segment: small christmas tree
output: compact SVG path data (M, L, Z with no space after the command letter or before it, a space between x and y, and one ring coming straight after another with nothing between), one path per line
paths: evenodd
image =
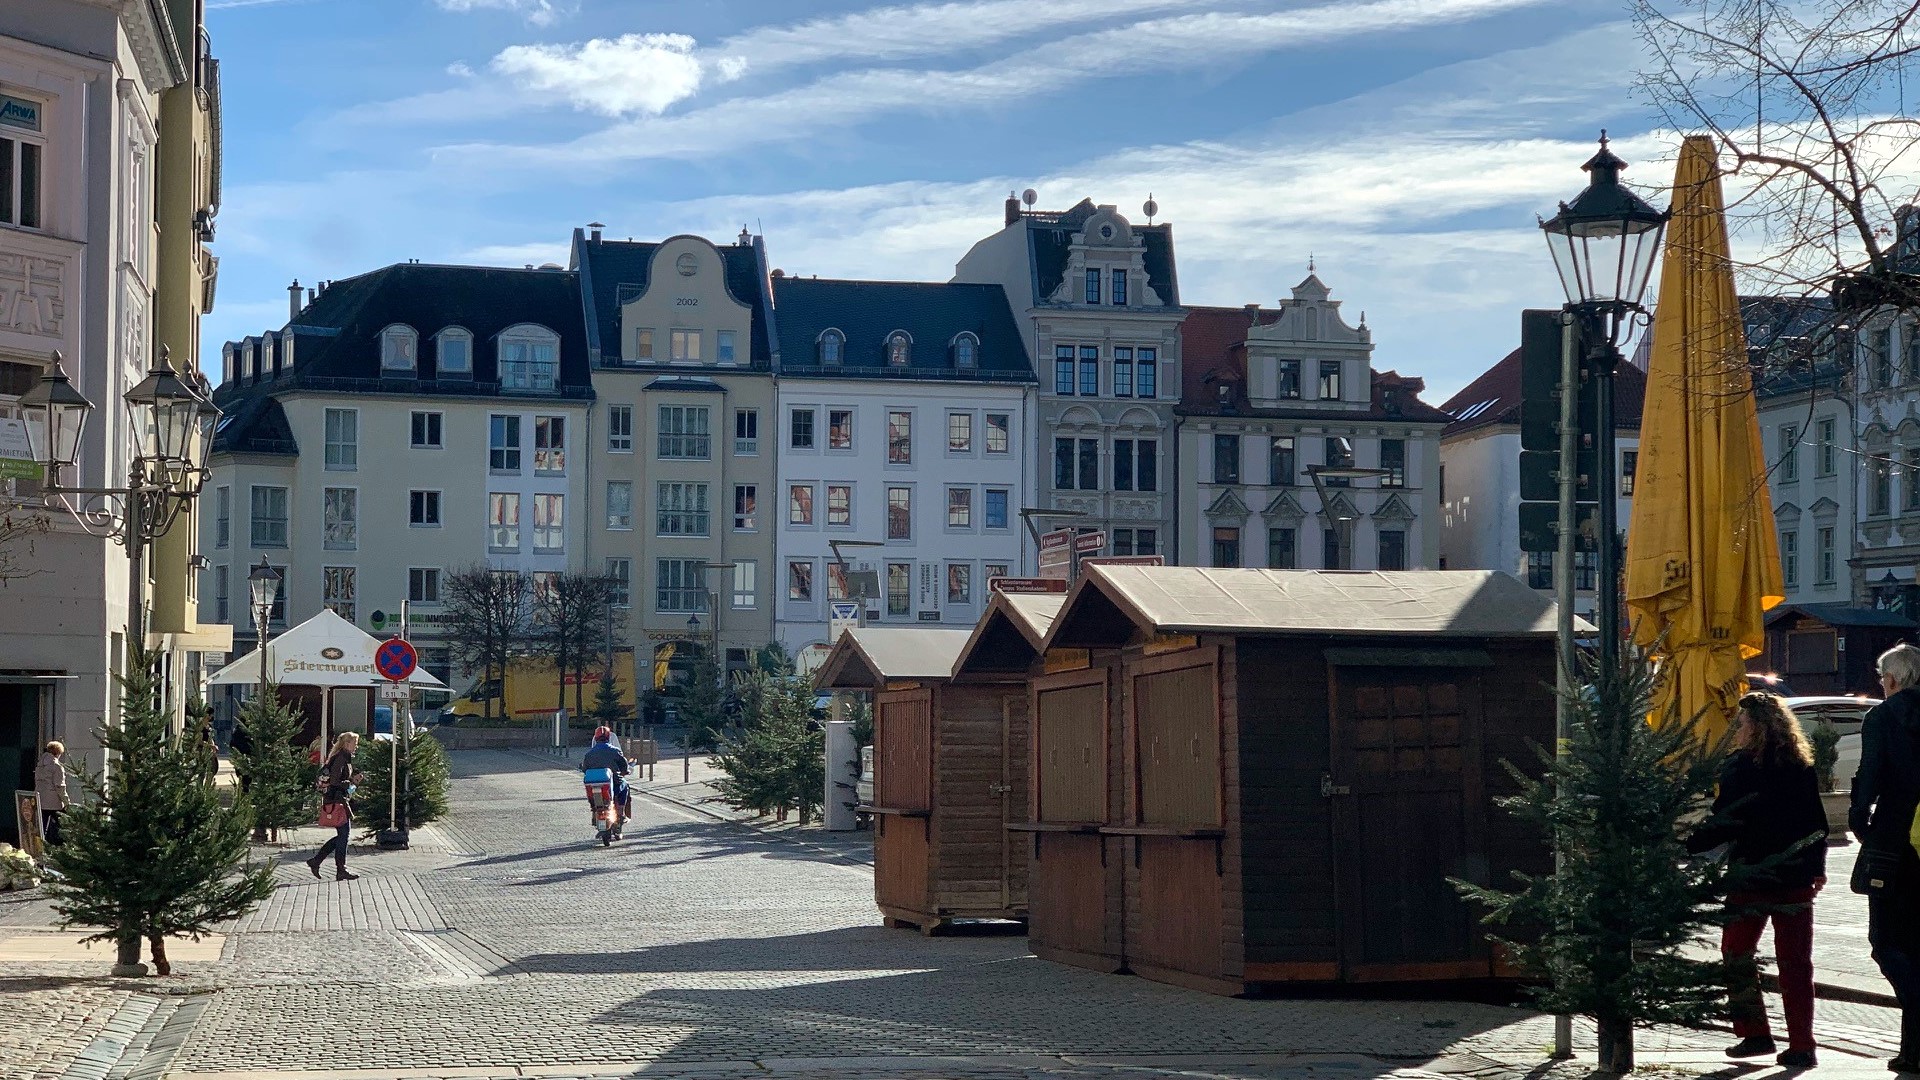
M62 924L101 928L85 940L114 940L119 951L115 974L145 974L139 959L140 941L147 940L157 974L171 974L164 943L169 936L200 937L214 924L246 913L274 890L272 867L248 860L252 810L245 794L226 807L211 775L212 748L195 733L173 733L159 698L159 683L150 654L135 650L122 680L122 723L102 729L100 741L111 761L106 777L80 776L88 797L63 813L64 843L52 851L49 861L61 876L49 888Z
M271 683L244 704L237 719L244 736L237 740L232 755L233 765L253 808L255 827L265 827L277 841L279 829L299 827L314 820L318 766L310 763L305 749L296 743L305 725L299 708L281 703L276 684Z
M737 735L723 739L715 763L725 775L713 785L726 805L763 815L771 812L783 821L794 811L803 825L816 816L824 800L825 769L823 732L809 729L813 693L805 679L756 671L745 678L740 694L745 704L745 728Z
M397 800L409 829L446 817L449 806L450 768L442 746L432 735L412 728L394 740L376 740L362 744L354 762L364 775L352 799L354 821L371 835L396 827L390 814L396 802L391 771L395 745L400 745L401 776Z
M1598 1025L1600 1071L1625 1074L1634 1068L1633 1028L1660 1023L1695 1024L1724 1013L1728 974L1723 963L1690 960L1683 951L1729 916L1721 901L1752 871L1689 857L1684 840L1693 820L1714 791L1726 750L1704 745L1691 723L1674 718L1657 728L1647 723L1655 683L1649 665L1635 653L1613 672L1589 667L1591 684L1566 694L1564 706L1570 711L1569 736L1561 756L1547 757L1545 777L1530 776L1508 764L1521 790L1500 805L1556 843L1560 862L1551 876L1516 875L1518 889L1507 891L1455 882L1462 892L1489 908L1488 924L1511 927L1521 940L1498 940L1524 972L1544 982L1532 993L1543 1010L1592 1017Z
M593 704L590 715L597 725L613 728L632 719L632 714L622 699L617 674L608 670L598 682Z
M685 728L686 746L695 751L712 751L718 744L721 730L726 721L726 692L721 683L721 671L710 651L701 650L695 657L679 702L680 719Z

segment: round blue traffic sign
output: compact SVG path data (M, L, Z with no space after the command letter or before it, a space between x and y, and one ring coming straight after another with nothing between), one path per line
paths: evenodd
M407 680L417 668L417 654L415 649L406 639L394 638L381 643L374 657L375 668L387 679L396 682Z

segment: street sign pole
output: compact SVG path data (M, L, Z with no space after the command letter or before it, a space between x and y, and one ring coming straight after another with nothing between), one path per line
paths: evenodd
M1559 501L1555 580L1557 608L1559 657L1556 682L1556 757L1565 753L1569 732L1568 696L1575 682L1577 656L1574 633L1575 559L1575 531L1578 446L1580 431L1577 414L1579 398L1579 367L1577 355L1578 330L1571 320L1563 320L1561 360ZM1555 1015L1553 1058L1564 1059L1572 1058L1572 1029L1571 1014ZM1563 857L1556 843L1555 854L1557 871Z
M374 656L374 670L389 682L383 689L382 697L389 702L390 722L389 758L390 800L388 827L379 834L377 841L381 848L408 848L408 830L400 822L399 796L402 765L402 723L411 724L405 705L410 695L409 682L418 665L417 651L403 635L389 639L378 646ZM405 624L405 609L403 605L401 620L403 631Z

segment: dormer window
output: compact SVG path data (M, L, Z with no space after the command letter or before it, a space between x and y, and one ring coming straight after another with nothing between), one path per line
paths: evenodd
M502 332L498 339L498 376L502 389L513 391L551 392L557 387L559 338L553 331L535 324L519 324Z
M839 366L843 360L845 338L841 332L835 329L828 329L818 337L819 362L824 366Z
M952 347L954 364L957 368L970 369L977 367L978 340L971 332L963 332L954 339Z
M407 325L395 324L381 331L381 367L383 372L396 371L413 372L416 368L417 346L417 332Z
M235 355L234 348L230 342L222 346L223 381L230 384L238 382L237 374L234 363Z
M436 337L437 349L437 371L440 376L472 376L472 333L462 328L450 327L441 331Z
M886 343L886 355L889 366L900 367L907 366L911 358L911 338L903 331L895 331L888 335Z

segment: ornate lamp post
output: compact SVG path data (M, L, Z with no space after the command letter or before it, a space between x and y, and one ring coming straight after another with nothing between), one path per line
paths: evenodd
M1589 185L1570 202L1562 202L1555 217L1541 222L1567 301L1563 317L1578 324L1585 351L1581 365L1595 378L1598 523L1598 622L1602 668L1611 671L1617 665L1620 643L1620 556L1618 540L1613 384L1615 371L1622 358L1619 345L1632 324L1647 322L1647 311L1641 304L1670 214L1651 205L1620 183L1619 174L1628 164L1611 152L1603 130L1598 152L1581 167L1589 174Z
M267 556L263 555L258 565L253 568L248 577L251 604L257 632L260 657L260 681L259 690L262 695L266 693L269 676L267 649L271 611L278 597L284 575L268 563Z

